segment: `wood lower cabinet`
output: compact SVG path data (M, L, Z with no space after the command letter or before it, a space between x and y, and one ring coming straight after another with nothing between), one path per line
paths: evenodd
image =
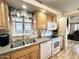
M11 59L39 59L39 54L40 56L39 51L39 45L35 45L33 46L32 46L22 49L15 51L11 53Z
M0 59L10 59L10 55L6 54L8 55L2 55L1 54Z
M11 55L11 59L29 59L29 57L27 53L24 51L26 50L22 51L15 52L12 54Z
M36 51L31 53L30 52L29 59L39 59L39 51Z

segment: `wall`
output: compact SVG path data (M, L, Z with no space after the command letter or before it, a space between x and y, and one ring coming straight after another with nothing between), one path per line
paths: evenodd
M70 23L79 23L79 17L71 17Z
M59 17L58 20L59 27L58 34L64 37L64 48L67 49L67 17Z
M75 30L75 24L79 24L79 17L71 17L70 22L70 33L73 33Z

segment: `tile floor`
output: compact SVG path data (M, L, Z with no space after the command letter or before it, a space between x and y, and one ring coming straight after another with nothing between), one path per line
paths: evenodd
M67 50L63 50L59 53L51 58L49 59L79 59L79 42L77 41L68 40L68 49Z

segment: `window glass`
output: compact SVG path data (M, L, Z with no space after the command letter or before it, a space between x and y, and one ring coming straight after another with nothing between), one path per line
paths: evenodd
M31 23L24 23L24 28L25 32L32 29L31 26L32 26Z
M12 17L12 21L17 21L22 22L23 20L23 18L19 17L21 18L17 17Z
M75 31L78 30L79 30L79 24L74 24L75 26Z
M26 18L22 17L24 18L20 17L11 16L12 24L12 29L13 35L18 34L24 34L25 32L25 34L30 32L32 29L32 19Z
M12 28L14 32L15 29L15 22L13 22L13 27Z
M22 33L23 32L23 28L22 23L16 23L16 28L15 29L16 33Z
M24 20L21 18L16 18L16 21L22 22Z
M11 17L12 21L16 21L16 17L12 17L12 19Z
M24 22L32 22L32 20L30 19L24 19Z
M77 29L77 24L73 24L75 25L75 32Z
M79 30L79 23L77 26L78 28L77 29Z

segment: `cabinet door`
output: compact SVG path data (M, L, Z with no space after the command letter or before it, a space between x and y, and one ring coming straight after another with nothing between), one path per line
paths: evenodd
M39 51L34 51L36 52L30 53L29 58L30 59L39 59Z
M1 12L1 1L0 3L0 29L2 27L2 23Z
M6 30L10 30L10 25L9 14L9 8L8 10L9 6L8 8L8 2L6 0L5 7L5 23L6 27L5 25L6 29Z
M22 50L15 51L12 53L11 54L11 59L30 59L27 57L29 57L26 49L22 49Z
M11 59L39 59L39 45L33 45L35 46L31 46L23 49L17 50L13 52L11 52Z
M11 55L11 59L29 59L29 58L28 54L24 54L23 53L19 54L13 54Z
M42 12L37 12L37 17L36 21L37 25L36 24L37 29L46 29L47 25L47 14L46 14Z
M1 1L1 14L2 26L4 28L6 28L6 24L5 15L5 8L4 1Z
M10 59L10 55L2 55L1 57L0 55L0 59Z
M28 56L24 55L25 56L20 56L14 59L28 59Z
M28 55L21 55L17 54L19 55L14 54L16 55L11 55L11 59L29 59Z
M7 12L8 12L7 6L8 7L7 1L3 0L0 2L0 29L7 29L8 25L7 20L8 22L8 16L7 18L8 14Z

